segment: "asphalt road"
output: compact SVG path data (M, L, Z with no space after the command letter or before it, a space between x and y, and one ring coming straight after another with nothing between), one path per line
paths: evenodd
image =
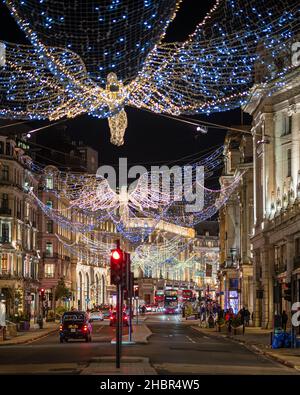
M123 346L123 356L131 356L148 357L152 366L156 369L159 374L266 374L270 375L299 374L296 370L284 366L270 359L254 353L238 343L234 343L226 339L218 339L207 337L183 323L175 316L154 315L148 317L146 322L153 334L149 339L149 343L127 346ZM93 338L91 344L75 340L60 344L57 334L53 334L29 344L14 346L2 346L0 350L0 374L79 374L83 367L87 366L92 359L103 356L114 356L115 346L111 345L110 341L114 335L115 328L111 328L106 324L98 323L93 326Z

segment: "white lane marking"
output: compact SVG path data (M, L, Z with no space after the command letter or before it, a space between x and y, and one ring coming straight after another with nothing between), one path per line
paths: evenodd
M185 336L193 343L197 343L195 341L188 336Z
M203 338L208 339L210 338L206 336L202 336L204 337Z

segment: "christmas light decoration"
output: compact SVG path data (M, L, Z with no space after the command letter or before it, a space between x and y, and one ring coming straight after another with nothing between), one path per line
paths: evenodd
M29 119L48 119L53 120L87 113L95 117L108 118L112 134L111 141L121 146L128 119L123 108L127 105L173 115L209 113L227 110L244 105L254 83L263 88L270 83L273 91L282 85L285 74L297 66L292 63L291 46L299 39L300 25L299 0L221 0L217 0L212 9L185 42L179 43L162 42L167 26L175 15L180 3L174 0L160 1L145 0L136 5L127 0L77 2L71 7L68 1L58 1L26 0L20 1L4 0L12 14L31 42L31 47L1 42L1 52L5 54L5 62L1 61L0 70L0 116L4 118Z
M80 173L70 173L62 172L52 166L48 166L44 169L40 169L31 162L30 167L40 172L41 183L45 185L45 189L52 193L59 199L65 202L62 207L53 208L42 202L32 190L30 192L43 212L61 226L82 233L90 232L98 227L100 223L107 221L113 222L118 233L133 243L139 243L144 240L160 225L164 223L172 223L183 227L187 226L191 227L215 214L229 197L239 184L242 175L237 176L230 185L219 190L207 189L204 184L204 175L220 165L222 149L220 148L188 166L177 166L174 170L175 176L170 178L170 169L149 171L141 176L132 190L123 187L118 191L113 191L105 177ZM198 179L197 172L199 167L205 173ZM48 190L46 185L50 179L52 188ZM166 179L166 184L159 182ZM192 202L187 198L191 195ZM192 200L196 199L197 206ZM186 209L190 206L191 210Z

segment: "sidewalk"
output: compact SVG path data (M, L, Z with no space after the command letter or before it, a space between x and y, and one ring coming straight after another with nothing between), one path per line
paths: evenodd
M118 370L115 365L115 357L103 357L101 358L95 358L90 362L88 366L82 369L80 375L157 375L156 370L150 365L149 358L141 357L122 357L120 367Z
M13 337L8 340L1 341L0 344L0 348L1 346L14 345L25 344L41 338L46 336L57 331L58 331L59 323L47 322L43 324L43 329L35 329L31 328L30 330L22 332L17 332L17 336Z
M251 350L257 352L273 359L285 365L296 369L300 371L300 348L293 349L289 348L271 349L271 334L272 330L261 329L256 327L246 327L244 335L240 333L242 331L240 329L237 335L232 334L230 336L227 331L217 332L215 327L212 329L204 328L194 325L192 328L208 336L213 337L226 338L232 341L237 342L242 344Z

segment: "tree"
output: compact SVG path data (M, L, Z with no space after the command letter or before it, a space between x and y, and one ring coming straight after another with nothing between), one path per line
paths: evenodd
M56 287L55 294L55 298L56 300L60 300L65 297L69 297L70 293L70 290L66 287L65 283L64 278L60 278Z

